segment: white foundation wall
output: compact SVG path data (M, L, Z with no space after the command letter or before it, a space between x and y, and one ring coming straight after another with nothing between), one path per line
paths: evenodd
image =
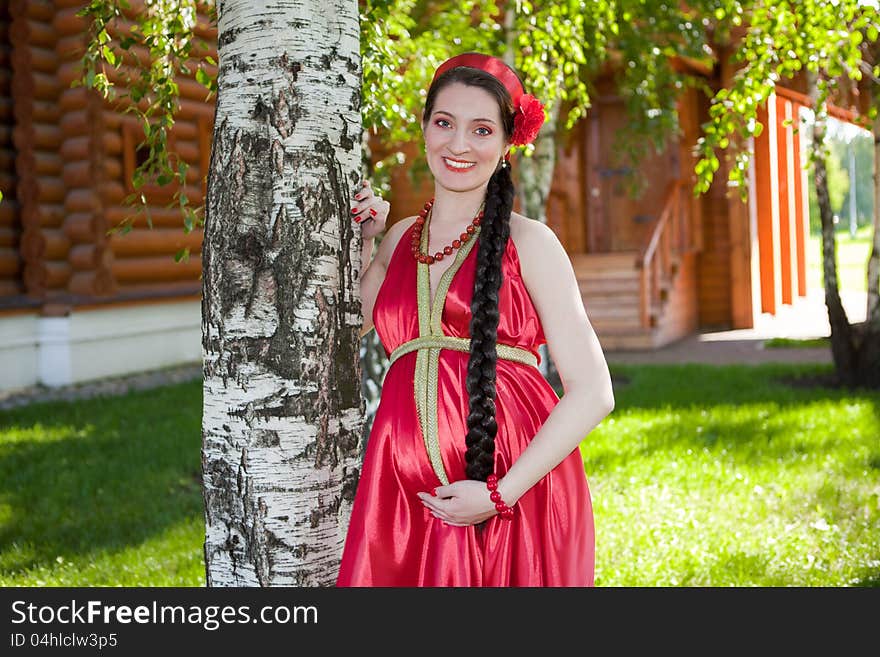
M10 391L36 385L56 387L104 378L143 372L178 365L201 362L201 308L198 299L72 311L67 317L43 317L36 314L0 317L0 391Z

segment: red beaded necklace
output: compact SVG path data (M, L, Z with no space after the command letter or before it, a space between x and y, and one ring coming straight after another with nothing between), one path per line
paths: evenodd
M428 215L434 202L434 198L431 198L424 206L415 222L415 226L412 239L412 254L416 260L429 265L442 260L446 255L450 255L463 244L469 240L476 230L476 226L480 225L484 213L482 207L478 213L458 239L453 240L451 245L445 246L443 250L431 255L423 254L420 249L421 236L423 228L426 224Z

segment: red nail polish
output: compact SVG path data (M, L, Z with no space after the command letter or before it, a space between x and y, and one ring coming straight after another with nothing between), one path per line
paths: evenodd
M355 219L354 219L356 223L359 223L361 221L361 217L355 217Z
M358 212L358 209L356 208L352 208L351 211L354 215L355 214Z
M369 211L372 216L376 216L377 214L376 210L372 208L371 207Z

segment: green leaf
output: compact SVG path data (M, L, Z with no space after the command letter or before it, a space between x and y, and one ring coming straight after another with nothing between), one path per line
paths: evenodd
M115 66L116 62L116 56L113 50L106 45L102 47L102 53L105 59L111 66Z
M200 68L196 71L195 76L197 81L204 86L209 87L212 81L212 77L206 72Z

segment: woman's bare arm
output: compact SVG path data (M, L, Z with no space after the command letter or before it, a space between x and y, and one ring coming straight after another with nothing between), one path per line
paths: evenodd
M529 445L499 482L499 490L507 503L512 505L532 486L569 455L583 440L614 408L614 398L609 370L599 342L586 313L577 281L569 257L553 231L542 223L527 219L521 238L516 242L524 281L541 320L549 351L563 384L564 394Z
M378 255L374 258L372 256L375 238L368 238L363 240L363 244L361 256L362 260L360 283L361 304L363 323L360 333L362 339L373 327L372 312L379 289L384 279L386 268L382 264Z
M360 334L361 339L373 327L372 312L376 297L383 281L388 261L388 250L385 239L381 242L376 257L373 257L375 237L385 232L385 225L390 209L390 203L374 192L369 180L363 180L353 195L352 204L352 220L361 227L362 243L359 281L363 322ZM390 228L387 233L392 233Z
M406 228L414 221L415 217L409 217L393 224L387 231L380 243L377 251L371 262L369 259L373 249L374 238L363 239L362 261L360 282L363 323L360 334L361 338L374 328L372 315L378 293L384 280L391 255Z

